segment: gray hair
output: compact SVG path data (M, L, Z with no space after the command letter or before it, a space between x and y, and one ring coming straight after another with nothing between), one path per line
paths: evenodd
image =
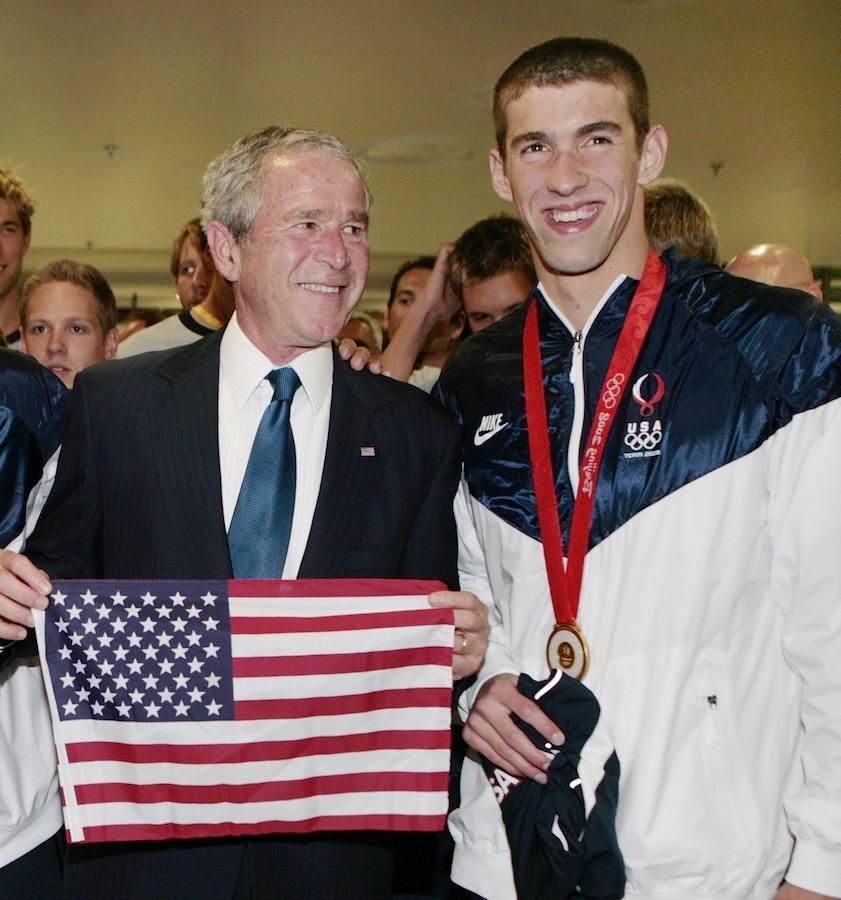
M310 150L326 152L350 163L358 174L365 194L366 212L371 206L371 197L361 165L350 149L334 136L317 131L276 126L270 126L240 139L210 163L204 177L204 191L201 221L204 229L214 220L221 222L238 242L247 236L262 206L264 184L269 165L276 157L293 152Z

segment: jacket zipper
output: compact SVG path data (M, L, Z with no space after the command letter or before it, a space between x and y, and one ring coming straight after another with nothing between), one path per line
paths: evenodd
M574 494L577 494L579 473L579 455L584 415L584 400L583 347L585 336L582 330L574 331L570 373L569 378L574 390L574 414L570 434L567 462L570 481Z

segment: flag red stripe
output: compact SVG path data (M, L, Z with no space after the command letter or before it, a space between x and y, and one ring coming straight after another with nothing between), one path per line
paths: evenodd
M451 688L420 688L416 689L391 689L355 695L347 695L331 697L253 700L235 700L235 720L277 719L299 718L360 713L381 709L390 709L416 707L446 707L450 706Z
M265 580L261 581L239 580L234 579L228 582L228 593L231 598L240 597L248 598L271 597L321 597L340 598L344 597L407 596L423 595L440 590L446 590L446 585L439 581L424 580L355 579L351 580L338 579Z
M80 804L121 803L143 804L152 803L213 804L225 802L239 804L295 800L337 794L381 792L438 792L447 790L449 772L363 772L358 773L325 775L287 781L240 784L225 784L205 785L164 783L152 784L139 784L108 782L75 785L76 802Z
M451 624L453 620L453 611L448 608L433 609L389 611L340 615L333 614L307 617L285 616L253 617L232 615L230 621L231 634L266 634L314 632L318 633L363 630L378 628L396 628L416 626L429 626L439 624Z
M185 839L195 838L292 833L310 833L319 831L374 830L418 831L442 831L447 815L434 816L387 814L372 814L355 816L324 816L295 821L269 821L254 823L211 823L181 824L169 823L161 825L147 824L126 824L95 826L85 826L85 842Z
M407 666L434 665L449 667L452 662L452 650L448 647L421 647L414 648L339 654L321 654L305 656L263 657L240 657L233 660L233 677L258 677L306 675L339 674L393 669Z
M389 731L344 735L314 737L300 740L208 745L133 744L114 742L76 742L65 745L70 763L109 761L144 764L161 763L208 765L241 762L277 761L308 756L376 750L415 749L449 749L451 736L448 731Z

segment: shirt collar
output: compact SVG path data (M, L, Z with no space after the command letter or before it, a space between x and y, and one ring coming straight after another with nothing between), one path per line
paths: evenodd
M617 289L622 285L629 276L621 273L607 289L590 315L581 333L586 334L592 324L596 319L604 306ZM549 308L567 328L572 334L576 333L576 330L555 303L549 296L542 283L538 283L536 288L546 303Z
M235 311L221 340L220 355L220 379L226 385L237 408L241 409L272 369L277 368L250 340L239 326ZM326 343L300 354L290 365L298 375L307 397L314 410L318 410L328 397L332 386L333 360L331 345Z

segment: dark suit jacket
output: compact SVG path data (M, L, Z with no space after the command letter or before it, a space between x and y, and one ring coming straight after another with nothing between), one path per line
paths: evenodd
M55 486L27 547L27 554L54 578L231 578L232 572L223 517L217 428L220 333L187 347L137 356L89 368L75 380ZM365 372L356 373L336 357L327 447L321 486L299 577L386 577L435 578L457 587L456 540L452 503L460 471L458 429L443 410L416 388ZM195 896L230 899L243 867L243 840L93 846L71 848L65 872L66 898ZM287 896L331 896L350 871L357 872L341 890L346 897L388 896L391 856L384 856L380 841L350 834L331 838L248 842L252 889L260 896L280 897L278 881L291 883L296 871L307 876L307 889L292 886ZM374 447L375 456L361 455L361 447Z
M87 370L76 378L55 486L26 551L51 577L232 578L222 507L217 424L220 333L186 347L114 361ZM387 378L356 372L336 357L328 438L321 488L299 577L404 577L440 579L454 588L457 584L455 528L451 508L459 474L457 431L448 416L422 392ZM362 456L361 447L374 447L375 456Z

